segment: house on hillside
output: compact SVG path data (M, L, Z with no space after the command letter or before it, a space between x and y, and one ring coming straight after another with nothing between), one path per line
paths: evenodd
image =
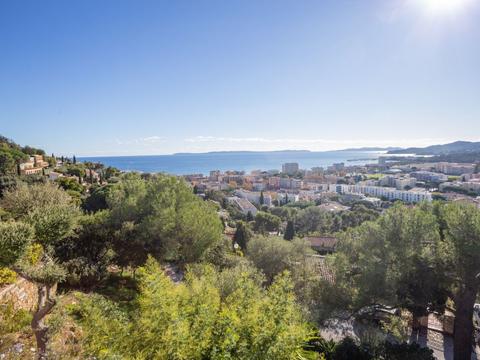
M311 248L321 254L329 254L335 252L336 247L338 240L337 238L329 236L322 236L320 237L305 237L305 241L306 239L310 244Z

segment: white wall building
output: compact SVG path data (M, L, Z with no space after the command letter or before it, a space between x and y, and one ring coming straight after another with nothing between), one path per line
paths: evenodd
M246 199L249 201L260 205L260 202L261 192L253 192L242 189L241 189L234 191L234 195L235 195L240 198ZM272 198L270 194L266 193L263 194L264 200L263 205L270 206L268 207L272 206Z
M331 185L331 189L336 192L341 194L348 193L360 193L365 195L372 196L379 198L385 197L389 200L400 200L407 202L414 203L424 201L432 201L432 194L426 191L416 190L399 190L386 187L372 186L358 184L354 185L335 184Z
M249 201L247 199L241 198L235 196L233 197L229 197L227 198L228 202L233 204L237 206L240 211L245 215L249 215L247 214L251 212L252 216L255 216L257 212L257 208Z

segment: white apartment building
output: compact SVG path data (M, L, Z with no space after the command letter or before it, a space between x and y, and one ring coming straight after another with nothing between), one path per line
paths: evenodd
M454 175L460 175L468 173L473 173L475 170L475 164L463 163L458 163L438 162L440 163L435 163L435 166L436 170L445 174Z
M480 193L480 181L468 181L466 182L447 182L440 184L439 189L441 191L445 191L448 187L466 190L467 191L471 191L475 192Z
M252 185L253 190L257 191L261 191L266 190L266 184L263 182L253 182Z
M415 171L410 174L410 176L415 178L419 181L434 182L439 182L437 183L449 181L448 180L448 176L445 175L445 174L428 171Z
M277 200L281 203L286 203L295 202L299 201L299 196L298 194L288 193L277 193Z
M303 181L298 179L290 178L280 178L279 181L279 188L284 189L298 189L302 188L303 184Z
M416 183L417 180L415 178L407 177L401 177L390 175L388 175L383 177L378 181L378 185L383 186L395 187L398 190L402 190L406 188L407 186L411 188L415 187ZM372 182L370 182L369 185L372 185Z
M386 187L373 186L357 184L353 185L335 184L330 187L331 191L334 191L341 194L350 193L360 193L365 195L372 196L379 198L384 197L391 201L394 200L401 200L405 202L414 203L424 201L432 201L432 194L426 191L416 190L399 190Z

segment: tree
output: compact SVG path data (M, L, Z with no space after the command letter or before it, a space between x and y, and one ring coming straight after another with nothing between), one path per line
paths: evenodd
M77 156L73 155L73 164L76 164L77 162L76 157Z
M444 207L443 218L446 226L445 237L445 251L447 255L447 265L453 284L453 298L455 305L454 344L454 360L465 360L470 359L472 349L473 325L472 321L474 304L480 290L480 212L475 206L458 203L452 203Z
M293 219L296 215L298 211L298 209L288 206L278 206L271 208L270 211L273 215L275 215L279 217L284 221L288 221L289 219Z
M79 178L79 182L81 182L81 179L85 177L86 173L85 170L85 166L82 164L78 164L74 163L76 164L71 164L67 165L66 169L66 173L70 175L75 176Z
M259 201L260 205L264 205L265 199L264 200L264 195L263 191L261 191Z
M342 229L346 229L350 227L354 227L359 225L366 221L372 221L378 218L379 214L376 210L369 208L362 204L356 204L352 206L351 211L343 211L340 216L341 216L341 221Z
M296 224L298 233L307 235L306 234L318 232L321 233L330 232L332 224L332 218L330 214L323 210L315 206L312 206L298 212L296 219Z
M14 159L12 155L8 152L0 152L0 175L10 175L15 173L16 168L16 164Z
M18 178L14 175L0 175L0 198L2 197L3 193L3 192L16 186L18 181Z
M73 205L70 197L62 190L51 183L28 186L23 184L12 190L8 190L4 195L1 205L9 213L13 220L0 223L0 265L5 266L13 270L23 277L35 283L38 290L38 298L37 309L33 312L32 329L36 338L39 358L42 359L46 357L48 338L48 327L44 322L45 316L49 314L55 305L55 294L57 284L65 278L66 272L63 266L57 262L55 247L59 242L72 234L79 214L78 208ZM40 251L38 261L28 261L28 254L32 248Z
M104 210L108 208L107 200L108 194L112 186L110 185L106 185L102 186L96 186L91 188L87 197L83 200L82 207L85 211L90 212L95 212L100 210Z
M332 265L335 272L335 290L328 284L327 288L333 290L330 294L323 292L328 298L331 294L335 299L328 299L326 303L355 312L365 307L372 306L391 308L399 307L408 309L416 317L426 314L428 310L443 309L448 295L441 252L442 246L436 219L428 206L411 208L396 204L375 222L366 222L355 228L351 228L341 236Z
M295 277L295 272L302 271L307 255L313 253L308 243L302 239L296 239L292 241L286 241L279 237L272 237L256 236L250 240L247 252L247 258L252 261L254 265L264 273L269 284L277 275L286 270L291 271Z
M111 222L117 233L117 239L122 246L116 246L117 250L121 250L130 253L140 260L145 259L147 254L151 254L159 259L187 263L201 260L207 249L216 244L222 237L223 227L214 207L209 202L203 201L193 194L190 187L182 180L175 177L164 175L153 176L150 180L142 180L138 174L131 173L125 175L120 182L114 185L109 192L107 198L108 205L111 210ZM134 247L129 250L129 243ZM136 263L137 267L143 263ZM143 251L144 255L140 256Z
M247 224L243 221L238 221L236 225L236 230L233 238L233 242L239 245L243 252L244 251L248 248L247 247L249 241L252 236L250 229L249 229Z
M265 234L269 232L278 232L281 223L281 219L276 216L266 212L259 211L256 215L253 227L255 232L262 233L260 234Z
M66 177L60 177L55 180L55 181L60 187L67 191L69 190L78 192L79 193L83 193L85 189L85 187L81 184L74 178Z
M288 220L287 223L284 235L284 239L287 240L292 240L295 236L295 231L294 224L293 220Z
M253 221L254 219L253 215L252 215L251 211L248 211L246 217L246 221L249 222Z
M79 220L79 226L72 235L58 242L55 250L57 259L67 271L66 281L71 286L89 289L98 284L107 277L108 271L108 266L112 264L114 254L112 250L113 229L109 225L109 212L105 210L81 216Z

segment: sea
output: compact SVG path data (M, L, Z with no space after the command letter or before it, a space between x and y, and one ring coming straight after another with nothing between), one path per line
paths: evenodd
M333 164L342 162L346 165L362 165L377 162L379 156L385 153L384 151L352 151L342 150L340 151L325 151L321 152L303 151L282 151L260 152L239 151L231 152L187 153L181 153L170 155L126 156L86 157L77 157L82 161L100 162L107 166L112 166L124 171L134 171L150 173L156 173L161 172L176 175L199 174L208 174L212 169L221 171L234 170L249 172L253 170L280 170L283 163L294 162L298 163L301 169L310 169L314 167L327 167Z

